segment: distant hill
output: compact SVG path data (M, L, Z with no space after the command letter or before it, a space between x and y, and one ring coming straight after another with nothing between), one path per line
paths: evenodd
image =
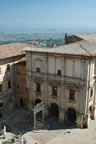
M22 42L26 43L31 44L35 41L34 40L40 43L40 46L44 46L42 45L49 47L47 46L51 47L52 43L56 43L57 46L64 44L64 41L65 33L32 33L28 34L24 33L0 33L0 45L5 44L20 42L22 43Z

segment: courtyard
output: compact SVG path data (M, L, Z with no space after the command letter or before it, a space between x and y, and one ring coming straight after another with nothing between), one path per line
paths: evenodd
M70 122L61 123L56 119L53 117L49 117L45 122L44 126L41 129L40 127L41 123L40 119L36 118L38 119L38 128L37 130L33 130L33 119L32 112L29 112L28 110L21 108L18 108L11 110L3 114L3 116L0 120L0 124L2 121L2 120L6 120L8 126L11 130L11 132L7 132L6 139L3 140L1 137L1 141L3 141L7 142L7 140L12 138L14 136L21 136L26 139L27 143L28 144L65 144L96 144L96 120L90 120L90 124L88 129L82 129L76 128L74 124Z

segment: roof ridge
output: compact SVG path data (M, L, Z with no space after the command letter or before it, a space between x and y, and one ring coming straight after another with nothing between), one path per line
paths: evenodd
M93 54L85 48L78 42L75 43L78 43L80 47L84 50L91 56L93 56ZM87 42L88 42L88 41L87 40Z

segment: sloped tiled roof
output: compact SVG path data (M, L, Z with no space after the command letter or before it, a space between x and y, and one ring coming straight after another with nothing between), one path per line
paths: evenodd
M76 34L74 35L84 40L91 42L96 42L96 33L91 33L87 34Z
M26 65L26 56L18 60L18 64L17 62L16 65Z
M51 53L60 54L75 55L90 56L95 56L96 54L96 43L88 42L87 42L83 40L82 41L73 43L71 44L61 46L54 48L36 48L28 47L24 50L26 51L30 51L38 53Z
M23 43L16 43L12 44L0 45L0 59L5 59L10 57L14 57L15 56L24 54L24 49L27 45Z
M89 56L96 56L96 34L89 34L87 35L75 35L77 36L83 39L84 40L73 42L75 43L68 44L54 48L36 48L28 47L24 50L26 51L30 51L38 53L50 53L61 54L74 55Z

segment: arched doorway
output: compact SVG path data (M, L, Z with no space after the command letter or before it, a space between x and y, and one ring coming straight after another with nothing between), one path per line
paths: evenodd
M52 103L50 109L50 114L55 117L58 118L59 110L58 105L54 103Z
M69 121L74 122L76 121L76 112L73 108L69 108L67 111L67 117Z
M35 105L39 104L41 101L40 99L36 99L35 101Z

